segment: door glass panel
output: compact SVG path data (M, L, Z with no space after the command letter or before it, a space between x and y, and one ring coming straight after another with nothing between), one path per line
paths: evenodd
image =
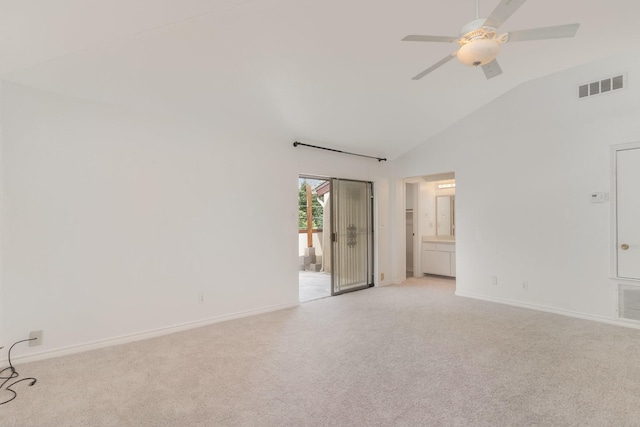
M372 284L372 190L372 184L367 182L333 179L332 184L332 191L334 195L332 209L333 246L332 295L368 287Z

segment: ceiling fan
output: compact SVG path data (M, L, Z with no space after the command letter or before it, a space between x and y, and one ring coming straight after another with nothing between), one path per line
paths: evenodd
M527 1L525 0L502 0L487 18L479 18L479 7L478 0L476 0L476 19L463 26L458 37L415 35L408 35L401 41L438 42L455 42L461 46L457 51L441 60L417 75L412 80L418 80L446 63L455 57L463 64L471 66L481 66L487 79L501 75L502 71L496 59L500 49L501 44L509 42L562 38L573 37L577 31L580 24L578 23L514 31L498 34L497 29Z

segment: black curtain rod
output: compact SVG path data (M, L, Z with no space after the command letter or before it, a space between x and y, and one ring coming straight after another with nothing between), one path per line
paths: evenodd
M376 159L380 162L383 161L387 161L387 159L378 157L359 154L343 151L335 149L318 146L303 143L295 141L293 144L294 147L300 146L299 145L313 148L325 150L339 153L351 155L368 158L375 159Z

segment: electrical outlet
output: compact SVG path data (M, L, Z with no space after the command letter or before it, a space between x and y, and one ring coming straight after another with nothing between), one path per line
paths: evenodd
M43 331L41 330L39 331L31 331L29 337L30 341L29 342L29 347L42 345L43 337Z
M496 286L498 285L498 281L497 276L492 276L491 281L492 285Z
M200 303L204 303L205 299L205 297L204 293L200 293L199 295L198 293L198 302Z
M523 281L522 284L522 289L526 291L527 289L528 291L529 286L528 281Z
M381 279L381 281L384 281L385 275L384 273L380 273Z

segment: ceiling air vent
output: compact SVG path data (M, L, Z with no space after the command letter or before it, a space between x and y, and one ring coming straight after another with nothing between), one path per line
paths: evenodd
M640 287L618 284L618 313L620 318L640 321Z
M602 94L614 91L620 89L624 88L624 75L620 75L613 77L589 83L583 84L578 86L578 98L584 98L595 95Z

